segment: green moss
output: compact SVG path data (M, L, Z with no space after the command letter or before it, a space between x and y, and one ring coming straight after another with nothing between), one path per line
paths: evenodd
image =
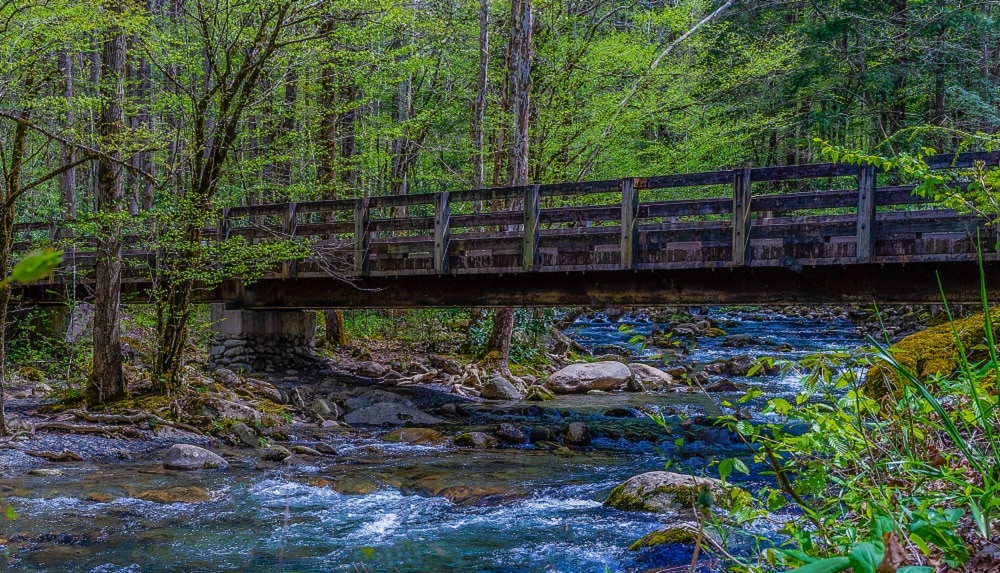
M925 381L936 375L951 376L959 367L959 352L954 332L958 332L958 338L973 362L983 359L984 350L976 350L985 340L984 313L956 321L954 325L946 323L931 327L904 338L890 348L895 360L918 379ZM903 379L889 364L879 363L869 369L861 389L869 397L880 400L898 394L903 385ZM990 311L996 336L1000 337L1000 309Z
M45 379L45 374L39 369L29 366L22 366L17 370L17 374L22 380L33 382L43 382Z
M698 488L685 485L666 485L650 489L643 490L641 496L632 494L626 491L626 483L613 488L604 504L619 509L637 511L650 511L647 500L654 497L665 496L670 496L678 507L692 507L698 495Z
M652 547L667 544L693 544L697 542L697 532L681 527L673 527L652 532L630 545L629 550L636 550L647 547Z

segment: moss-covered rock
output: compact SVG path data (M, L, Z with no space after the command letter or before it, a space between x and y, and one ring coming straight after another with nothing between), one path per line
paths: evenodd
M707 487L711 491L714 504L724 509L731 509L750 497L748 493L738 487L724 485L720 480L662 471L654 471L635 476L613 489L603 504L609 507L624 510L669 513L689 510L693 507L702 487Z
M977 361L985 358L985 351L975 349L985 343L985 314L980 314L957 320L953 324L946 323L931 327L906 337L889 348L898 363L920 380L926 380L935 375L952 375L959 367L959 353L955 333L972 360ZM869 397L880 400L892 395L897 395L902 387L903 378L888 364L879 363L868 370L861 390ZM1000 309L993 309L991 313L995 336L1000 339Z
M638 550L643 548L669 544L694 544L698 542L699 526L696 522L685 521L672 524L662 529L651 532L629 546L629 550ZM707 531L702 531L702 539L709 537L718 542L722 541L714 533Z
M446 442L447 438L438 431L428 428L400 428L386 434L382 439L387 442L399 443L399 442L417 445L439 445Z

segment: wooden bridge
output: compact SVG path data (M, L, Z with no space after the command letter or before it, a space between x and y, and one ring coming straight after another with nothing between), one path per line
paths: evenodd
M999 279L998 230L977 217L942 208L912 194L913 186L897 183L898 176L867 166L828 163L778 167L750 168L703 173L355 199L233 207L221 210L218 227L206 231L205 241L242 236L252 241L296 237L312 242L317 256L286 264L251 286L232 279L199 295L203 302L226 302L249 308L699 304L927 302L940 302L935 272L939 272L952 301L978 301L977 246L982 248L988 275ZM942 171L969 168L976 162L998 166L1000 153L966 153L933 157L929 165ZM59 275L46 284L23 289L26 298L52 303L64 296ZM18 224L21 249L44 234L59 235L57 224ZM84 241L72 257L79 277L93 266L93 241ZM126 290L137 295L150 286L137 272L127 281ZM149 252L129 251L125 256L150 261ZM1000 293L995 279L989 286L994 297ZM348 281L330 278L332 269ZM87 278L76 282L85 292Z

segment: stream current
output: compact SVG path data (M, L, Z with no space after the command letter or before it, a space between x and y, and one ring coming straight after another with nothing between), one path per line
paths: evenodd
M663 525L658 515L607 509L601 503L612 487L639 473L661 469L669 458L678 463L670 469L713 475L706 458L714 454L734 455L725 442L692 443L682 452L647 418L609 418L603 413L612 408L638 408L648 404L696 417L711 407L700 394L643 393L600 396L568 396L533 407L470 406L466 427L490 428L503 421L522 427L583 421L600 435L589 448L558 453L527 445L514 448L475 450L388 443L379 439L385 431L348 431L325 438L342 456L308 465L259 470L236 462L228 470L186 473L162 471L157 459L117 465L64 464L62 476L0 479L4 500L17 512L17 519L0 521L0 567L10 571L88 572L259 571L310 572L341 571L429 572L434 571L538 572L652 571L689 562L691 547L674 546L628 551L630 543ZM813 351L850 348L861 343L850 321L712 312L730 335L746 334L769 345L735 349L723 348L720 339L700 339L686 359L705 363L739 354L794 358ZM628 346L636 333L651 336L654 323L641 317L612 322L599 316L575 322L566 333L585 346ZM799 388L797 379L776 377L732 378L739 383L759 386L769 397L794 394ZM209 501L165 504L140 499L160 490L208 492ZM648 357L659 351L634 342L632 351ZM734 400L740 393L722 394L714 398ZM636 433L655 437L635 440Z

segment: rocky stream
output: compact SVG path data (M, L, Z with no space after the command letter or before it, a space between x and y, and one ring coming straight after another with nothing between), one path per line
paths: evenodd
M544 572L660 571L689 563L693 545L681 543L629 550L630 544L678 517L655 512L617 509L603 504L613 488L635 475L662 469L669 460L673 472L718 477L710 460L750 453L728 430L711 425L722 400L735 401L748 386L759 387L764 396L736 414L746 419L760 419L759 406L766 397L795 395L799 380L773 371L747 378L746 367L758 355L795 358L809 352L858 346L862 339L844 311L695 309L690 323L678 323L669 316L588 314L579 318L564 330L573 341L614 363L614 356L670 373L668 378L695 378L702 388L649 383L634 388L642 373L625 368L633 390L560 395L545 402L489 400L455 396L419 386L400 388L351 387L336 379L311 381L319 395L330 395L326 423L307 421L284 428L282 455L261 455L251 434L243 448L169 427L154 428L154 438L127 440L95 436L35 437L32 448L57 450L68 446L86 461L47 462L17 449L0 450L0 497L14 519L0 520L0 563L9 571L163 572L192 571L445 571ZM205 447L221 455L224 468L180 471L163 467L167 448L178 442ZM377 425L380 411L405 411L406 426ZM755 473L732 477L750 492L764 479ZM293 377L273 380L281 393L302 384ZM658 411L666 417L669 434L645 414Z

